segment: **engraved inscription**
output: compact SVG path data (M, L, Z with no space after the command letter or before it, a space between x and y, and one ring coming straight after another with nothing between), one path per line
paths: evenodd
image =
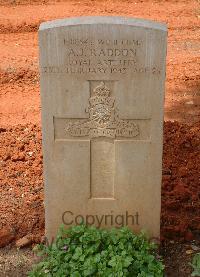
M107 65L107 67L98 67L98 65L94 67L87 67L90 65L90 61L85 60L83 61L73 61L72 63L78 66L79 67L58 66L44 66L40 69L42 73L59 74L108 74L106 73L113 74L126 74L129 67L132 66L130 72L133 74L149 74L158 75L162 72L159 68L153 67L140 67L136 65L135 64L134 60L120 60L117 62L124 66L120 67L119 68L108 63L113 63L117 61L110 60L104 61L106 60L100 61L98 62L103 64L103 63ZM80 63L85 63L84 67L79 64ZM88 63L88 66L85 65Z
M142 50L145 46L142 40L121 39L117 39L111 40L100 38L101 39L89 38L84 38L79 39L75 38L63 38L64 53L63 54L63 64L60 66L54 65L50 65L42 67L42 73L73 74L77 74L81 75L86 74L101 74L124 75L129 73L132 74L149 74L158 75L162 72L158 65L154 64L147 66L141 63L139 58Z
M86 73L93 74L125 74L128 70L132 70L136 67L137 61L137 52L142 42L137 42L133 40L115 40L93 39L83 38L79 40L75 39L68 40L68 41L64 39L64 46L66 47L64 59L68 74L82 74Z
M89 136L90 138L101 137L107 137L112 138L121 137L125 137L129 138L139 136L139 129L138 125L128 120L119 119L119 118L115 104L115 98L110 96L110 89L106 86L103 80L98 86L94 88L93 93L94 93L89 99L88 108L87 106L86 112L89 116L88 120L84 122L82 120L72 121L67 122L66 131L70 136L77 137L75 136L82 137Z

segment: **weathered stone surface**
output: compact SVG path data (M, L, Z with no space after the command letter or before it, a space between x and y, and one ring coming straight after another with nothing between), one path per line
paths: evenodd
M162 139L166 44L166 29L165 25L149 21L136 19L113 17L84 17L80 18L53 21L41 24L39 33L41 82L43 142L45 179L46 233L49 238L55 235L59 225L63 222L68 226L82 222L95 225L99 227L106 227L127 225L135 231L146 229L152 237L158 237L160 226Z

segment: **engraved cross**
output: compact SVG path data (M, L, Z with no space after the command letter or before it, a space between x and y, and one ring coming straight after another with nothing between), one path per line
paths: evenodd
M90 81L90 97L88 101L88 105L85 112L89 115L87 119L65 119L65 133L67 137L75 139L82 137L86 138L90 140L90 198L99 199L103 198L114 199L114 182L115 160L115 138L133 138L139 136L139 126L131 120L125 120L119 118L115 101L115 97L113 97L112 91L106 81L98 81L98 85L91 89L91 83L94 81Z

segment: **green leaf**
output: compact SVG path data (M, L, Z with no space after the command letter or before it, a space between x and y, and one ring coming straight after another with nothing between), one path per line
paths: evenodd
M193 258L192 263L190 264L193 268L193 272L192 272L191 276L200 276L200 253L196 253L194 257Z
M157 260L154 255L154 246L150 243L148 241L145 234L141 233L137 235L127 228L114 228L111 230L105 230L97 229L94 227L90 227L83 225L74 226L66 230L63 225L60 229L56 241L51 245L39 245L36 251L43 256L43 261L36 265L28 275L30 277L61 277L65 276L74 277L84 276L105 277L118 277L122 276L133 277L162 277L164 267L161 261ZM199 259L195 258L193 266L195 267L194 274L196 274L199 263Z

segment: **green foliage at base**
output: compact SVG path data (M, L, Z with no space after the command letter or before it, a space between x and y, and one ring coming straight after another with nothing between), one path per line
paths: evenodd
M192 276L200 276L200 253L197 253L193 258L191 265L193 267L193 271L191 275Z
M29 273L29 277L50 276L61 277L67 276L76 277L87 276L118 277L122 276L139 277L159 277L163 276L164 265L155 256L154 251L156 247L154 243L149 243L144 234L142 232L138 235L134 234L128 228L124 228L108 230L97 229L94 227L88 227L84 225L79 225L66 230L62 227L59 232L56 241L49 246L41 245L37 247L38 254L43 255L43 261L34 266L33 270Z

